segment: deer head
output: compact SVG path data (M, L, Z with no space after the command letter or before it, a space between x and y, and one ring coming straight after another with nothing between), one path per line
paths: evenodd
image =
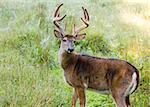
M60 7L64 4L62 4L58 6L54 14L54 18L53 22L57 29L54 30L54 32L55 36L61 40L61 46L63 49L65 51L69 53L70 53L74 51L74 42L78 40L81 40L85 38L86 33L78 33L83 30L89 26L89 17L88 13L86 9L82 7L84 15L84 17L80 19L83 21L83 25L78 28L75 27L75 23L74 25L72 34L67 34L65 30L66 30L66 25L64 29L60 26L60 22L67 16L65 15L61 17L60 14Z

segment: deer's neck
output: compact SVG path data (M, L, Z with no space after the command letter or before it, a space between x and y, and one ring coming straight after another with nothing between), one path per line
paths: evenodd
M78 56L74 53L69 53L62 49L62 47L60 47L59 54L59 62L61 66L65 71L70 65L73 66L76 61L76 56Z

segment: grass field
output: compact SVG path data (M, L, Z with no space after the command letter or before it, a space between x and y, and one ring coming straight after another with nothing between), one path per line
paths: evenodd
M132 107L150 107L150 1L148 0L127 0L73 0L32 0L0 0L0 107L70 107L71 103L72 88L66 83L63 76L63 72L58 63L57 55L59 48L59 41L55 39L53 32L54 26L52 22L53 18L53 12L59 3L64 3L62 10L62 14L68 14L67 18L64 20L68 22L67 30L69 34L74 22L80 25L81 23L79 16L82 16L82 12L81 7L83 6L88 9L90 16L90 26L86 31L87 35L86 39L80 42L76 43L76 51L81 53L103 57L117 58L128 61L137 67L140 72L141 76L140 86L133 95L130 96ZM87 107L116 107L110 95L104 95L89 91L87 93Z

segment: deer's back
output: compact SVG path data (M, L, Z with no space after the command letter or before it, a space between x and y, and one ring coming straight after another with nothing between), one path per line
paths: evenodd
M128 62L116 59L107 59L95 57L84 55L78 55L75 63L68 73L65 74L66 79L70 85L76 86L79 87L84 87L101 91L110 90L108 89L116 85L116 83L121 85L123 84L127 84L131 82L131 79L132 75L136 68L135 68L130 64ZM127 78L128 77L130 78Z

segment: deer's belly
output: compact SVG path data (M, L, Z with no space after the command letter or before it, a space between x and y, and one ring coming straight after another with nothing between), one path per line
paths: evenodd
M110 91L108 90L100 90L89 88L88 89L89 91L93 91L101 94L110 94Z
M87 88L91 89L91 90L100 91L102 92L105 93L106 90L109 90L108 84L107 84L107 81L105 79L99 79L99 80L96 80L88 83L88 87ZM103 91L104 91L104 92ZM107 93L107 92L106 92Z
M71 86L74 87L82 87L86 89L87 89L101 93L107 94L109 92L108 89L109 91L108 85L106 80L101 78L95 78L97 79L90 78L82 79L78 77L80 76L75 76L73 77L69 75L64 75L65 77L66 82Z

